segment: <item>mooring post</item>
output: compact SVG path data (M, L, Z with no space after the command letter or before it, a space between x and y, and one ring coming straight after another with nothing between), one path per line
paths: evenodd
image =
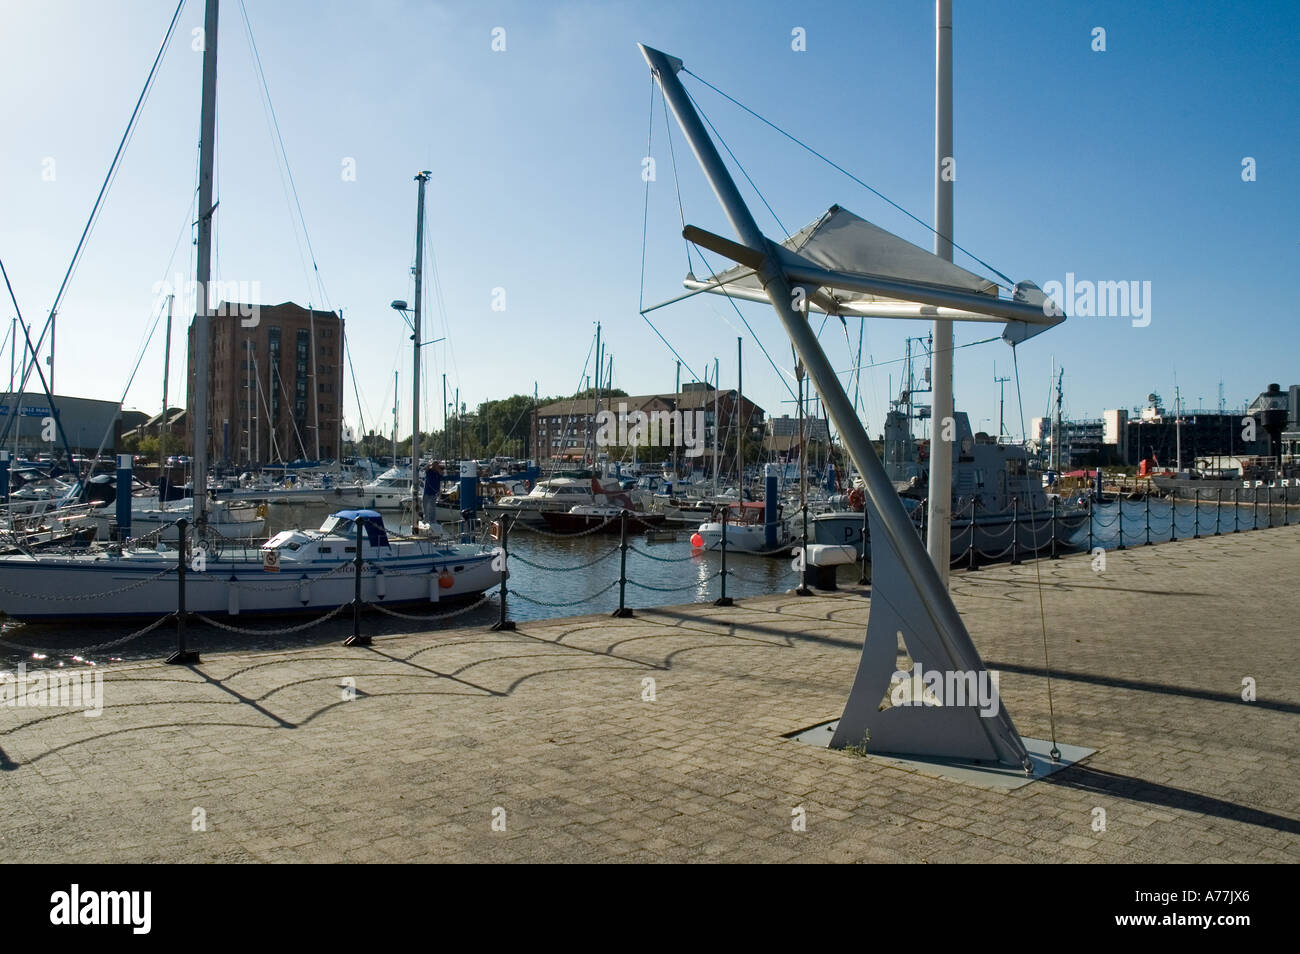
M620 566L619 589L619 607L611 614L615 618L627 618L635 616L633 610L625 606L625 592L627 579L626 570L626 561L628 545L627 531L628 527L628 511L624 508L620 514Z
M1216 488L1215 528L1215 536L1220 536L1220 529L1222 498L1222 492L1221 488Z
M976 559L975 538L976 516L976 509L977 497L972 495L970 505L968 552L968 572L978 571Z
M1090 553L1094 548L1094 523L1095 507L1091 503L1088 510L1088 549ZM1097 497L1092 503L1099 504L1102 502L1100 492Z
M1050 559L1055 560L1060 558L1057 552L1057 524L1058 498L1053 497L1052 502L1051 527L1051 532L1052 538L1051 542Z
M363 529L362 520L359 516L355 524L357 530L354 564L354 598L352 602L353 614L353 633L343 641L345 646L372 646L372 638L368 635L361 635L360 630L360 621L362 602L362 583L363 561L362 553L363 541Z
M1193 539L1199 539L1199 506L1200 492L1198 487L1194 501L1194 530Z
M178 645L176 651L165 660L166 664L183 665L196 665L201 661L197 651L188 650L186 644L186 576L187 566L186 535L187 521L183 518L176 522L178 533L178 561L177 565L178 577L178 592L176 613Z
M720 579L721 583L721 596L715 600L714 605L726 607L734 605L734 600L727 596L726 591L727 565L726 567L728 508L724 507L722 514L720 549L721 557ZM743 491L741 495L743 502Z
M1272 524L1271 501L1272 494L1271 492L1273 487L1269 486L1265 488L1267 493L1266 502L1266 528L1271 528Z
M871 581L870 572L870 561L868 515L869 511L864 496L863 507L863 520L861 541L862 547L861 572L859 585L869 585Z
M1117 499L1118 507L1118 515L1117 519L1118 525L1118 550L1122 550L1126 549L1123 538L1123 495L1124 491L1121 488L1121 492Z
M1177 542L1176 511L1176 503L1177 497L1176 492L1172 492L1170 496L1171 514L1171 533L1170 542Z
M1149 492L1144 495L1145 523L1145 545L1151 545L1150 522L1150 494Z
M1258 529L1258 487L1254 487L1252 495L1252 525L1251 529Z
M508 566L508 544L511 520L510 515L503 513L500 518L501 534L501 547L502 571L500 586L499 613L498 621L490 627L490 631L516 631L516 622L507 619L508 612L507 601L508 586L507 582L509 573Z
M1021 563L1019 552L1018 533L1018 507L1019 495L1013 496L1012 509L1012 555L1011 566L1020 565Z
M1234 509L1233 534L1237 533L1239 529L1239 488L1234 487L1233 492L1233 503Z

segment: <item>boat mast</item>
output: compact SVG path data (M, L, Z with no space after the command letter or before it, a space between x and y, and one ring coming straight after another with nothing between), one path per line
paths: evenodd
M253 375L255 390L250 399L257 411L253 414L255 461L260 472L260 456L261 452L260 435L260 422L262 414L260 375L260 369L255 355L252 359L253 365ZM268 412L268 432L270 435L269 418L269 409ZM251 353L251 341L250 343L250 355Z
M600 413L601 394L604 363L604 345L601 341L601 325L597 321L597 342L596 347L597 359L595 371L594 414L592 421L592 445L591 449L593 469L599 476L604 476L597 464L599 456L599 450L596 440L596 421Z
M675 408L680 410L683 403L681 396L681 361L677 359L676 366L676 373L674 399ZM672 449L673 471L675 476L678 472L679 465L678 460L677 445L675 441Z
M394 397L393 416L392 439L392 458L394 467L398 466L397 449L398 407L399 372L395 370L394 375Z
M713 461L713 496L717 498L719 485L719 433L720 429L719 406L719 359L715 355L714 396ZM706 382L707 380L707 365L706 367Z
M1053 464L1052 469L1059 476L1061 469L1062 456L1061 451L1062 429L1062 406L1063 396L1062 392L1063 378L1063 367L1057 371L1055 410L1053 424L1052 453Z
M253 411L256 400L256 395L252 386L252 372L253 368L252 351L252 339L250 335L246 340L246 390L248 391L247 410L246 449L246 465L251 469L253 465Z
M1181 407L1180 390L1176 384L1175 389L1175 422L1176 444L1176 457L1175 474L1181 472Z
M162 414L159 424L160 445L159 452L161 458L164 449L162 437L167 427L168 394L169 384L169 370L174 294L168 294L168 308L166 329L163 377Z
M734 416L737 420L737 436L738 495L740 501L744 502L744 453L743 444L745 424L743 417L743 354L742 347L743 339L738 336L737 341L738 365L738 382L736 407Z
M801 509L806 511L807 501L805 455L805 404L804 381L804 366L798 359L796 354L795 370L798 393L798 436L799 458L800 502ZM783 482L785 476L783 472Z
M211 265L217 78L218 0L207 0L205 13L201 121L198 221L198 240L196 260L195 383L193 434L193 505L196 525L202 530L207 519L208 434L211 331L209 288Z
M424 218L425 186L432 173L428 171L422 171L415 178L418 184L416 253L414 280L413 343L413 400L412 411L413 427L411 453L412 534L416 529L416 525L419 514L419 498L416 484L419 461L420 362L421 332L423 222Z
M928 552L944 586L949 580L951 523L952 442L943 438L953 415L953 342L952 321L936 319L933 323L932 380L932 419L930 457L927 545ZM934 160L935 204L935 230L934 253L949 263L953 260L953 178L951 167L953 152L952 85L952 0L936 0L935 156Z

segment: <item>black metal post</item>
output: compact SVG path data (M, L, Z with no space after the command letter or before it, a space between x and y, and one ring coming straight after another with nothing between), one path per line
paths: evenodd
M1011 543L1012 554L1011 565L1021 565L1019 550L1018 531L1018 507L1019 495L1017 494L1013 496L1012 517L1012 545Z
M1058 498L1052 497L1051 532L1052 537L1051 541L1050 559L1054 560L1059 559L1057 548L1057 524Z
M970 507L969 533L968 548L968 572L978 571L976 559L975 538L976 516L976 507L977 497L972 495Z
M1150 494L1149 492L1144 495L1145 515L1145 545L1151 545L1150 520Z
M1094 548L1094 526L1095 506L1090 504L1088 514L1088 548L1090 554ZM1097 499L1094 503L1099 505L1102 501L1099 494Z
M864 496L863 507L862 546L861 575L858 585L869 586L871 581L870 568L869 527L868 520L869 511Z
M352 602L353 614L353 634L344 640L344 646L372 646L372 637L360 633L360 619L362 604L362 583L363 561L362 551L363 543L363 526L362 521L359 517L356 522L357 533L354 563L355 567L355 581L354 598Z
M490 627L490 631L516 631L516 622L507 619L508 541L511 521L509 515L503 513L500 518L502 559L503 563L502 575L500 584L499 617L497 623Z
M1216 488L1215 535L1216 536L1221 535L1220 527L1221 519L1222 495L1221 488Z
M1252 525L1251 529L1258 529L1258 487L1254 487L1252 497Z
M1234 487L1233 494L1234 518L1233 534L1237 533L1239 529L1239 488Z
M724 506L722 515L720 548L721 552L721 566L720 570L721 594L719 598L715 600L714 605L726 607L734 605L734 600L726 595L726 587L727 569L726 565L728 508ZM743 490L741 496L743 502Z
M1177 542L1176 511L1176 503L1177 497L1176 492L1170 493L1171 517L1171 531L1170 542Z
M195 665L201 662L198 651L188 650L186 646L186 574L187 568L186 535L187 521L183 518L176 522L178 533L178 592L176 613L178 645L176 651L165 660L166 664L183 665Z
M1117 519L1118 523L1118 550L1122 550L1126 549L1123 538L1123 489L1117 499L1118 507L1118 515Z
M1199 539L1199 506L1200 492L1198 487L1194 501L1194 530L1193 539Z
M627 577L626 572L626 560L628 545L627 535L628 525L628 513L625 509L620 512L620 566L619 589L619 607L611 614L615 618L627 618L635 616L633 610L625 606L625 593Z
M1270 486L1266 488L1267 495L1266 502L1266 528L1272 528L1272 504L1271 500L1272 496L1272 487Z

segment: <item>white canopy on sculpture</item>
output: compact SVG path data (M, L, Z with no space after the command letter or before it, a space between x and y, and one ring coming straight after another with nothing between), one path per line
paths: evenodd
M1014 344L1065 320L1053 303L1044 308L1045 297L1031 281L1017 284L1012 302L1039 307L1044 314L1032 324L1002 316L934 304L915 299L916 286L928 286L938 293L978 294L998 302L998 284L958 266L871 223L836 204L824 214L777 246L777 253L783 265L790 267L810 266L822 271L827 282L809 297L809 310L840 316L895 318L931 318L1006 323L1003 337ZM768 299L753 268L740 264L702 281L688 275L685 287L766 303ZM913 293L900 289L896 297L862 289L863 281L874 285L881 282L906 283Z

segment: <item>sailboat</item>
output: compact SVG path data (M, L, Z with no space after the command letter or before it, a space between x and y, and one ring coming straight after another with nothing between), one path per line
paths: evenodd
M372 510L343 510L329 516L316 531L291 530L279 533L257 549L231 546L207 527L208 494L195 496L193 548L183 554L160 543L148 548L134 543L83 552L24 552L0 557L0 608L13 619L90 621L110 617L155 617L178 604L177 563L184 559L184 605L189 612L215 616L311 613L343 605L353 598L356 585L354 566L359 555L363 562L360 594L364 602L388 605L427 604L481 594L502 580L493 549L480 544L447 542L435 535L401 537L389 533L380 514ZM218 0L206 0L201 121L198 248L196 270L195 365L197 382L209 380L211 307L208 295L211 259L215 139ZM207 487L208 444L200 435L194 442L194 487ZM206 435L208 414L207 387L197 387L193 434Z

